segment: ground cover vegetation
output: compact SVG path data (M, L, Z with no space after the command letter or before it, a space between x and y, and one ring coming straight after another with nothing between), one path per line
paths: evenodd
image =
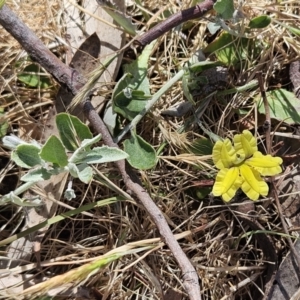
M297 249L299 222L299 114L300 59L299 5L297 1L204 1L119 1L115 3L95 0L95 8L88 8L86 1L29 0L19 2L3 0L0 12L1 35L0 62L0 193L1 299L278 299L282 299L276 285L283 277L281 270L285 269L291 285L285 285L285 296L297 298L297 277L291 262L289 269L281 265L284 257L291 257L300 268L300 258ZM16 21L11 22L13 14L32 30L32 34ZM97 29L89 24L91 20L102 25Z

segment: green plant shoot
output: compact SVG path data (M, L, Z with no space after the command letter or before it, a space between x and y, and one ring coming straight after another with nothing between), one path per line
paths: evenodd
M5 146L13 150L11 156L12 160L19 166L30 170L20 179L25 182L22 186L18 188L18 192L12 192L0 198L0 205L10 202L24 206L36 206L36 203L30 204L17 196L22 193L38 181L49 180L51 176L66 172L75 178L79 178L83 183L88 183L92 180L93 174L92 164L104 163L128 158L128 154L118 148L105 146L99 147L91 147L101 139L101 134L93 137L88 127L76 117L61 113L56 116L56 122L60 137L52 136L42 145L35 141L28 143L14 136L8 136L3 138L3 142ZM68 187L64 196L69 200L75 197L75 193L71 187Z
M7 0L0 0L0 10L2 8L6 1Z
M281 165L283 161L280 157L273 157L270 155L264 155L258 151L257 144L257 140L250 131L244 130L242 134L238 134L234 136L234 147L231 141L227 138L223 141L217 141L215 145L214 145L212 157L214 163L219 170L213 188L212 192L214 196L221 196L224 201L227 202L233 198L239 188L252 200L258 200L259 196L268 196L269 188L267 184L261 176L273 176L282 172Z

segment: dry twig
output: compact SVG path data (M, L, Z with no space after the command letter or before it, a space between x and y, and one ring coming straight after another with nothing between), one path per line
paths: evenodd
M214 7L213 6L216 0L207 0L197 5L184 10L180 11L175 14L171 15L170 17L156 25L140 37L136 39L136 43L143 47L150 43L154 40L161 36L173 28L187 21L201 17Z

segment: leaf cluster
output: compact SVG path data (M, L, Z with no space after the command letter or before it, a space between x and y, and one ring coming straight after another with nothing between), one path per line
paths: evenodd
M28 184L33 184L39 181L50 179L54 175L61 173L68 172L74 178L78 178L85 183L89 183L93 177L93 168L89 165L94 164L116 161L128 158L128 154L117 148L105 146L97 147L92 147L95 143L99 142L101 138L100 134L94 137L87 126L78 119L78 118L65 113L57 114L56 123L59 133L59 137L52 135L43 146L35 141L28 143L21 140L13 136L8 136L3 138L4 145L13 149L11 156L12 160L19 166L30 170L20 179ZM13 192L2 197L1 204L11 201L20 205L25 205L25 202L14 193ZM75 197L74 191L69 187L64 196L69 200Z

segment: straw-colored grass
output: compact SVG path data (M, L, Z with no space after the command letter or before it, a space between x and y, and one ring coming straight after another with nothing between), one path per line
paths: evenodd
M161 112L184 99L181 83L177 83L169 90L138 125L137 132L157 149L162 143L166 143L157 165L153 170L138 172L141 180L155 202L164 214L174 235L184 233L179 242L184 251L195 266L199 276L203 299L248 299L264 271L265 255L251 235L242 235L252 230L239 219L238 208L249 203L240 193L232 203L226 205L220 199L212 198L208 195L201 199L197 197L201 188L196 183L202 180L213 179L216 172L208 157L197 156L189 150L194 141L205 134L196 124L187 128L186 132L180 131L191 114L178 118L162 116ZM50 227L43 240L40 255L42 269L37 268L35 257L24 265L13 270L13 274L34 274L37 280L43 278L44 284L35 286L35 292L39 294L55 287L52 293L58 292L57 286L68 288L68 299L79 299L81 293L88 293L90 299L120 299L162 299L163 294L172 291L181 299L186 299L186 294L182 285L182 274L172 254L158 239L159 232L139 202L124 200L105 207L96 207L85 213L66 218ZM244 85L255 79L256 72L263 71L266 89L288 84L287 68L290 62L299 59L300 41L287 30L286 25L299 28L300 20L297 12L300 8L299 1L287 1L275 4L271 1L256 1L246 1L241 8L245 22L260 14L269 14L274 20L271 25L252 34L263 46L259 57L250 57L241 70L229 69L228 88ZM9 124L9 131L25 139L39 139L50 106L55 98L57 86L45 90L23 86L17 79L17 74L24 68L23 64L15 65L25 54L17 42L1 27L0 74L0 106L5 109L5 116ZM205 28L213 14L208 14L205 19L195 20L183 25L181 35L173 31L158 39L149 64L149 75L152 94L160 89L195 51L205 47L212 38ZM262 125L264 118L257 118L253 98L260 93L258 88L251 91L224 96L221 101L214 95L202 111L201 121L208 130L225 138L246 128L252 129ZM63 30L58 17L61 12L60 0L28 0L19 2L7 1L12 9L32 28L45 44L51 46L55 41L55 36L63 36ZM78 181L74 182L77 198L65 204L75 208L92 202L117 196L117 187L124 187L113 164L99 167L100 172L117 186L114 190L102 179L95 180L87 186ZM276 207L266 199L255 202L255 209L261 225L269 232L283 232ZM149 1L144 1L144 8L153 22L159 19L158 10L167 6L173 13L180 9L176 1ZM9 205L1 209L2 240L12 234L17 221L10 223L9 219L21 211ZM13 174L19 178L23 171L10 163L1 170L0 182ZM288 251L285 238L279 235L271 235L280 257ZM148 28L138 6L131 4L128 12ZM100 270L93 260L110 259ZM71 209L59 204L57 214L61 214ZM236 113L238 109L247 109L249 114L241 117ZM9 152L1 148L0 159L9 158ZM62 49L56 48L56 53L63 59ZM201 104L201 97L197 96L197 107ZM184 1L184 7L188 7L188 1ZM7 295L3 289L0 294ZM16 300L19 295L12 295Z

